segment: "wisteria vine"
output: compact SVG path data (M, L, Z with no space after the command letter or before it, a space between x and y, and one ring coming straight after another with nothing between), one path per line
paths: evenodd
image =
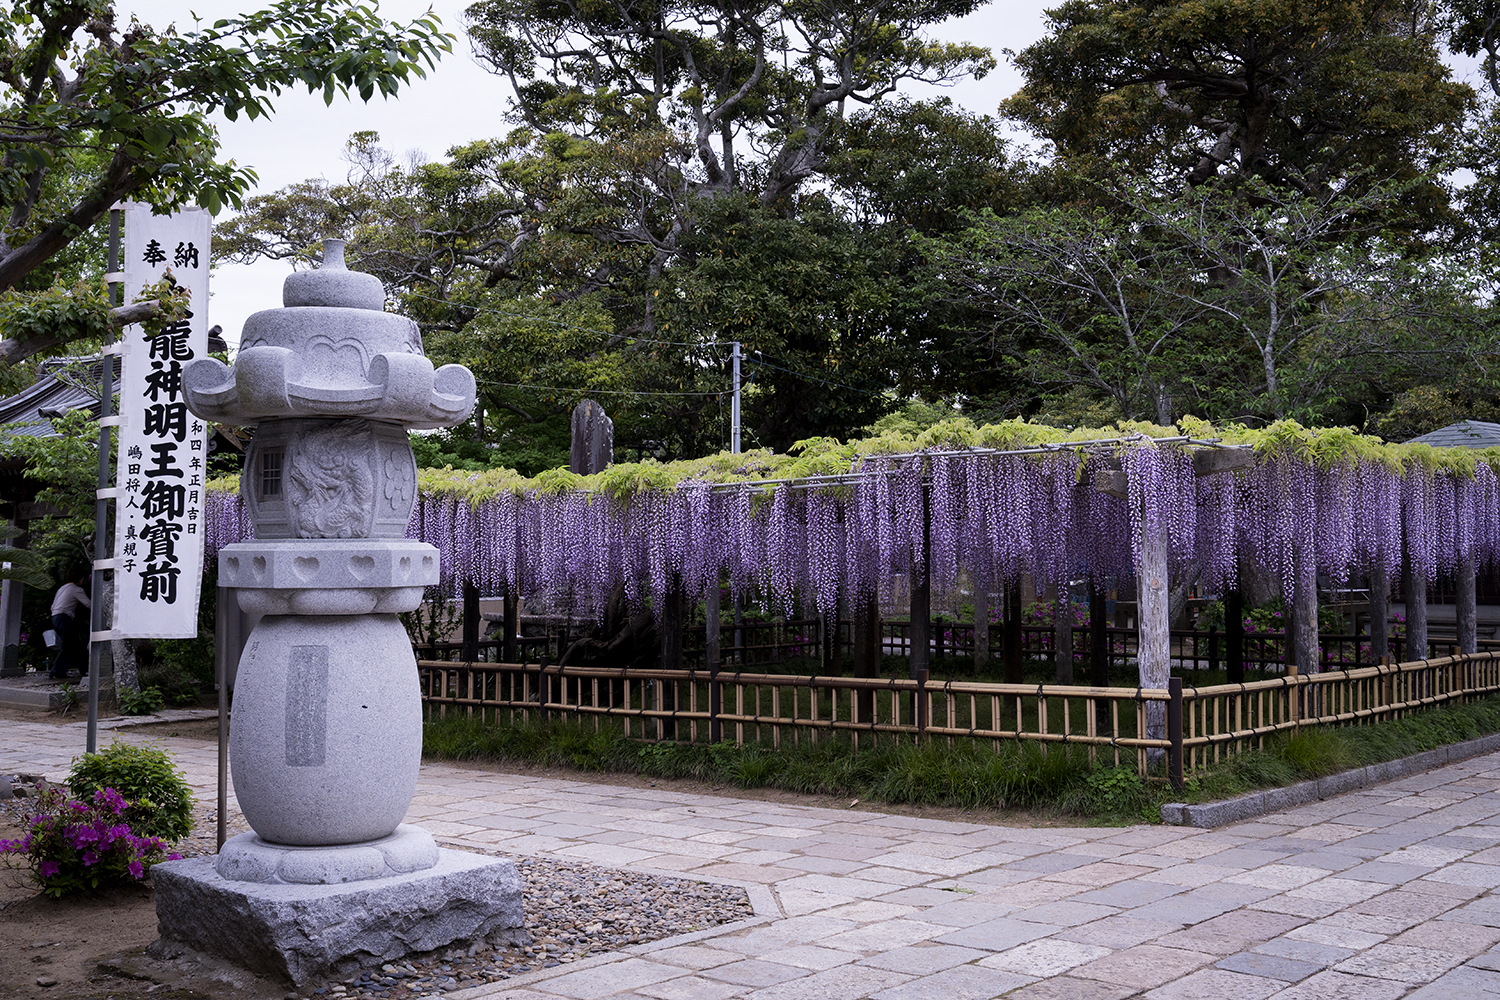
M693 598L726 579L734 593L754 592L788 612L803 599L825 614L858 594L888 595L897 580L928 565L934 599L943 600L961 583L997 590L1023 573L1044 580L1133 576L1135 548L1146 531L1164 534L1175 570L1192 566L1210 591L1230 583L1240 560L1255 560L1291 586L1298 553L1312 553L1318 570L1342 581L1381 565L1394 578L1404 555L1427 580L1462 563L1485 565L1500 561L1500 484L1488 460L1453 469L1365 456L1330 462L1286 449L1266 449L1251 468L1199 478L1186 447L1143 439L1107 451L1072 448L1022 454L948 448L857 458L843 479L731 485L693 478L664 489L644 489L625 495L579 489L502 491L477 500L438 490L423 489L406 535L439 548L445 592L456 594L466 579L492 595L509 589L545 597L575 613L601 615L619 587L631 602L659 601L676 579ZM210 551L251 536L251 523L237 493L210 491L207 539ZM1131 485L1126 499L1095 489L1095 472L1123 466Z

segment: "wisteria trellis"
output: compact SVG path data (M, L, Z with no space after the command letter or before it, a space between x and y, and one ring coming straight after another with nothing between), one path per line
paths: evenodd
M648 490L618 499L601 492L508 491L474 502L456 494L424 489L407 534L439 547L446 591L456 594L465 579L491 595L512 586L525 595L545 595L576 613L600 615L618 584L635 601L660 598L678 574L689 596L701 596L723 578L739 593L752 589L789 610L795 597L810 597L820 612L831 612L841 597L888 590L894 577L921 563L930 544L932 593L939 599L958 585L962 569L976 585L993 589L1023 573L1054 581L1083 574L1128 577L1134 573L1133 548L1145 532L1164 533L1173 565L1202 564L1202 583L1212 591L1229 580L1239 558L1250 558L1281 576L1290 591L1296 553L1313 551L1318 570L1342 581L1380 564L1396 577L1404 552L1428 580L1468 559L1478 566L1500 561L1500 483L1487 460L1457 472L1411 460L1403 465L1366 457L1325 463L1286 452L1268 452L1246 471L1196 478L1186 445L1143 439L1108 450L1068 447L1014 454L946 448L858 458L847 477L740 485L684 480L674 489ZM207 542L211 550L248 536L251 524L236 493L210 492ZM1114 460L1129 473L1129 501L1096 490L1092 474Z

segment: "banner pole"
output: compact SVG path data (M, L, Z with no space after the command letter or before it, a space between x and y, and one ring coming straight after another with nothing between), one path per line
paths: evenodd
M104 494L110 487L111 472L110 449L111 438L110 423L114 390L114 354L106 350L101 352L100 419L98 442L98 491L95 514L94 558L90 614L91 636L88 648L89 679L86 753L97 752L98 697L103 640L95 641L92 636L105 630L104 611L104 570L101 565L110 559L112 552L107 533L108 499ZM110 210L107 270L112 276L120 272L121 210ZM111 282L108 287L109 304L113 307L120 304L122 282Z

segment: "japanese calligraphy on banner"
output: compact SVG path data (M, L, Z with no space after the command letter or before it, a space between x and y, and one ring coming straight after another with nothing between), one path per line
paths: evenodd
M209 427L187 410L181 373L193 361L207 356L207 314L211 215L198 208L165 216L153 215L148 205L124 205L124 301L128 302L165 276L191 292L187 317L152 334L135 325L124 332L116 480L115 603L112 633L118 637L175 638L196 636L203 556L203 519Z

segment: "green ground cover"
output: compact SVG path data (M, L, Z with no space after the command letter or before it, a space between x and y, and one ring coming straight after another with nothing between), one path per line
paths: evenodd
M795 745L651 743L575 721L503 722L456 714L430 718L424 725L424 753L434 759L518 762L598 773L633 773L666 778L688 778L743 788L767 787L802 793L847 796L865 801L981 809L1022 809L1098 823L1160 822L1160 806L1167 801L1207 802L1394 759L1500 731L1500 695L1369 725L1337 728L1313 727L1267 739L1265 749L1238 754L1192 777L1182 790L1174 790L1161 775L1139 778L1132 769L1091 764L1087 749L1076 745L994 744L987 740L933 740L887 739L872 747L837 738Z

